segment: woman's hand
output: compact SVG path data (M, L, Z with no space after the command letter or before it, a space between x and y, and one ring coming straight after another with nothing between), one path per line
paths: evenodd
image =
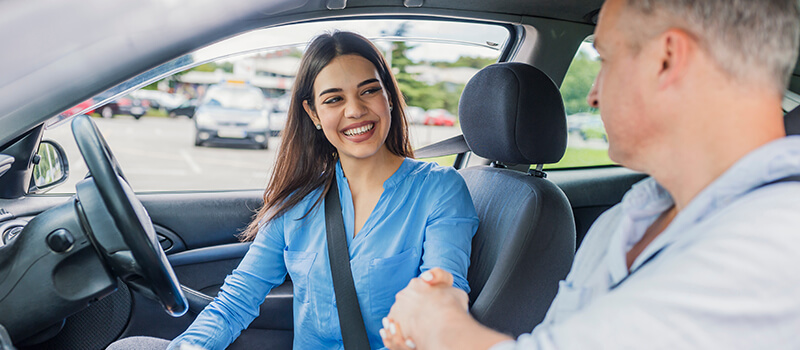
M383 318L383 328L379 332L386 347L392 350L409 350L416 349L416 346L412 339L405 339L400 325L388 318Z

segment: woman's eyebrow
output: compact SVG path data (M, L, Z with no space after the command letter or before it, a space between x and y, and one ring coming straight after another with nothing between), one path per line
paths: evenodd
M378 79L374 78L370 78L372 79L368 79L364 81L363 81L356 86L359 87L359 88L365 85L377 82L379 82Z
M332 88L324 90L318 95L321 96L328 93L340 92L343 90L340 88Z
M365 85L371 84L372 83L379 82L379 80L375 78L371 78L361 82L356 86L359 88ZM321 96L328 93L340 92L343 90L340 88L329 88L331 89L322 90L324 91L320 92L319 96Z

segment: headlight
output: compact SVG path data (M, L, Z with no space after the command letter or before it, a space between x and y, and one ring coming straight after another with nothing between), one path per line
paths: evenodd
M261 115L249 124L249 129L257 131L260 131L267 130L269 126L269 120L267 116L265 115Z
M195 114L194 118L196 122L198 128L214 128L215 124L213 120L209 114L202 112Z

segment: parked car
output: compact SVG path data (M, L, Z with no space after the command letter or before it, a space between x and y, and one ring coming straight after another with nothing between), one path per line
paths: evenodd
M406 114L407 120L409 124L425 124L426 115L425 117L426 112L423 108L415 106L407 106L406 110Z
M444 109L432 109L425 112L424 119L424 125L449 126L455 126L456 117L454 116L448 111Z
M287 95L279 98L274 101L271 109L269 113L270 125L270 130L271 136L279 136L285 127L287 121L288 111L290 100L290 96Z
M587 113L579 113L567 116L567 121L568 133L573 134L573 133L579 135L584 140L598 139L607 142L607 136L603 122L599 114Z
M66 111L61 113L66 117L69 117L81 113L86 114L90 114L94 112L94 110L90 108L94 102L92 99L88 99L74 106Z
M260 89L249 85L228 83L210 86L202 98L195 112L194 118L196 130L194 145L200 146L210 143L219 143L236 144L247 143L254 144L260 148L267 149L270 131L268 112L265 108L265 98Z
M172 94L164 91L144 89L140 89L134 91L129 94L132 97L148 101L149 108L156 109L162 109L167 110L176 108L186 101L186 98L177 94Z
M174 108L167 108L167 112L169 117L174 118L181 116L185 116L189 118L193 118L198 104L198 99L190 99L185 101L176 107Z
M148 101L128 96L124 96L99 107L98 106L95 110L102 118L112 118L116 115L124 114L132 116L137 120L146 114L149 107L149 103Z

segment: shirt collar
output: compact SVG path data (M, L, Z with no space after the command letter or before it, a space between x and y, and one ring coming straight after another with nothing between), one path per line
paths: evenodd
M751 152L742 158L698 194L673 220L666 230L660 235L645 249L631 266L631 270L635 270L651 255L687 234L693 234L688 228L715 212L724 208L737 199L764 184L792 175L800 175L800 136L789 136L771 142ZM624 226L631 227L633 221L646 220L650 223L664 211L673 205L674 201L667 191L652 177L638 182L625 195L621 203L623 214ZM621 254L623 261L625 253L622 248L626 239L642 238L643 230L630 230L622 227L611 239L609 253L614 256L616 262ZM611 270L611 277L614 282L627 275L627 269L620 271Z
M394 187L402 181L414 168L414 161L409 158L404 158L404 159L399 168L385 181L383 185L384 189L388 189ZM340 160L337 160L336 167L336 172L337 182L340 184L346 184L347 180L343 172L341 165Z

